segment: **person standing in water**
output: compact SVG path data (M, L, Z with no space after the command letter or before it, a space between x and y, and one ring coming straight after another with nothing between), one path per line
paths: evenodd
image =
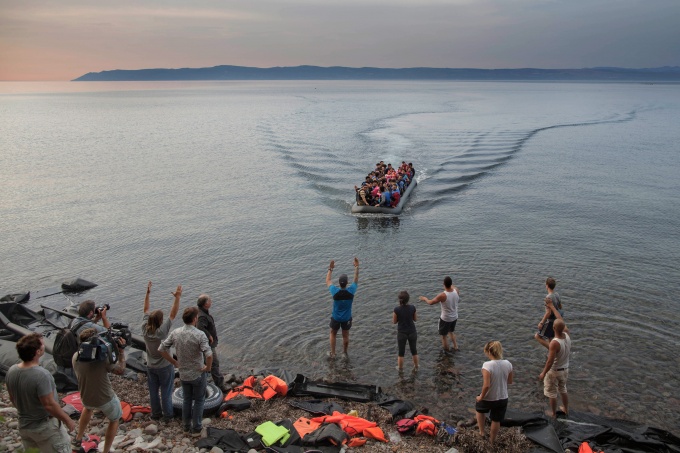
M420 296L420 300L426 302L428 305L441 304L441 313L438 328L439 334L442 340L442 348L445 353L450 352L447 337L451 339L454 351L458 350L456 335L454 333L458 317L458 311L459 295L458 288L453 285L451 277L447 276L444 280L444 291L430 300L424 296Z
M352 284L348 286L348 277L345 273L338 278L339 288L332 283L332 274L335 264L331 259L326 278L326 282L333 299L333 309L331 319L329 324L330 330L330 349L329 356L331 359L335 357L335 350L337 333L339 329L342 329L343 346L343 354L344 358L348 358L349 331L352 325L352 307L353 301L357 288L359 273L359 260L355 256L354 261L354 279Z
M561 397L563 405L560 409L568 416L568 403L567 384L569 365L569 357L571 349L571 340L569 335L566 331L566 325L562 319L556 319L554 322L554 328L555 336L548 344L542 343L549 351L543 370L539 376L539 380L543 380L544 386L544 395L549 398L550 410L553 418L557 418L557 394L559 393Z
M417 348L417 332L415 322L417 320L416 307L408 303L410 297L408 291L401 291L398 295L399 305L393 309L393 324L398 324L397 334L398 346L398 364L397 369L402 372L405 352L407 342L408 342L414 365L414 371L418 371L419 363Z
M545 283L547 294L544 301L545 309L544 314L538 325L539 332L535 334L535 338L541 342L540 340L550 341L555 335L553 327L553 322L557 319L561 319L562 304L559 294L555 291L556 283L555 279L551 277L548 277Z

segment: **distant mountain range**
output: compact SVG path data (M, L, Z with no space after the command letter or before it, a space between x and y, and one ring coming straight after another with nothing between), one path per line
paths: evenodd
M306 66L262 68L223 65L207 68L116 70L87 73L73 81L171 81L194 80L522 80L583 81L589 80L602 81L680 81L680 66L635 69L612 67L600 67L576 69L544 69L532 68L510 69L438 68L419 67L415 68L383 68L361 67L363 68Z

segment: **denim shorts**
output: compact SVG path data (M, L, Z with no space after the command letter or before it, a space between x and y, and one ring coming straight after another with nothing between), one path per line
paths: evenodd
M84 406L86 408L92 410L100 410L108 419L112 421L116 421L120 419L123 415L120 401L116 395L107 403L103 405L98 407L94 407Z

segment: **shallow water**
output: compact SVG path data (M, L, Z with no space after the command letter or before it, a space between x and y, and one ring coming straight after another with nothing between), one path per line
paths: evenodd
M545 276L556 276L573 340L569 387L572 408L635 420L678 432L680 412L675 386L680 369L677 303L672 296L679 292L680 172L680 85L462 82L195 82L115 84L79 83L41 85L0 84L0 233L0 286L4 293L40 289L75 275L101 284L87 295L112 305L111 315L132 323L139 322L147 280L153 280L152 306L169 310L175 285L184 285L183 305L193 304L200 292L210 293L221 330L219 351L228 372L278 365L310 376L383 385L384 389L419 402L442 416L468 417L481 384L482 347L487 340L500 339L517 375L509 395L512 407L540 411L546 404L538 378L546 353L531 339L540 318ZM401 217L351 216L352 189L378 160L415 163L419 183ZM362 260L348 363L326 361L331 302L324 283L328 261L336 259L337 273L351 273L354 255ZM396 372L396 331L390 320L398 292L407 289L418 309L420 372L404 376ZM436 327L439 309L417 302L417 295L435 296L447 274L462 291L457 331L461 350L452 357L441 356Z

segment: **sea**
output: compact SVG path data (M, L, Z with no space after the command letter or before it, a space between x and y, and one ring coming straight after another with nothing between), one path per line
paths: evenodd
M49 288L78 276L100 285L82 295L63 295L58 304L77 303L87 297L111 305L110 316L139 332L146 286L152 280L151 306L168 312L176 285L183 285L182 308L194 305L199 294L209 293L219 332L219 352L223 372L243 376L263 368L281 368L313 379L374 385L446 420L469 419L474 413L474 399L481 389L485 342L499 339L516 375L508 396L513 409L540 413L548 407L539 377L547 352L532 338L543 313L546 276L555 277L572 343L568 388L571 409L644 423L680 434L680 318L677 298L680 293L680 84L462 81L224 81L216 82L108 82L0 83L0 286L2 294ZM418 184L401 215L353 215L354 189L380 160L395 165L412 162ZM361 260L348 359L327 359L332 302L325 281L329 261L335 260L334 280L344 272L352 278L354 256ZM419 370L412 373L410 354L406 353L404 373L397 372L397 340L392 314L400 291L407 290L417 310ZM461 291L456 330L460 351L444 355L437 329L440 310L417 299L437 296L447 275ZM27 304L39 309L39 298Z

